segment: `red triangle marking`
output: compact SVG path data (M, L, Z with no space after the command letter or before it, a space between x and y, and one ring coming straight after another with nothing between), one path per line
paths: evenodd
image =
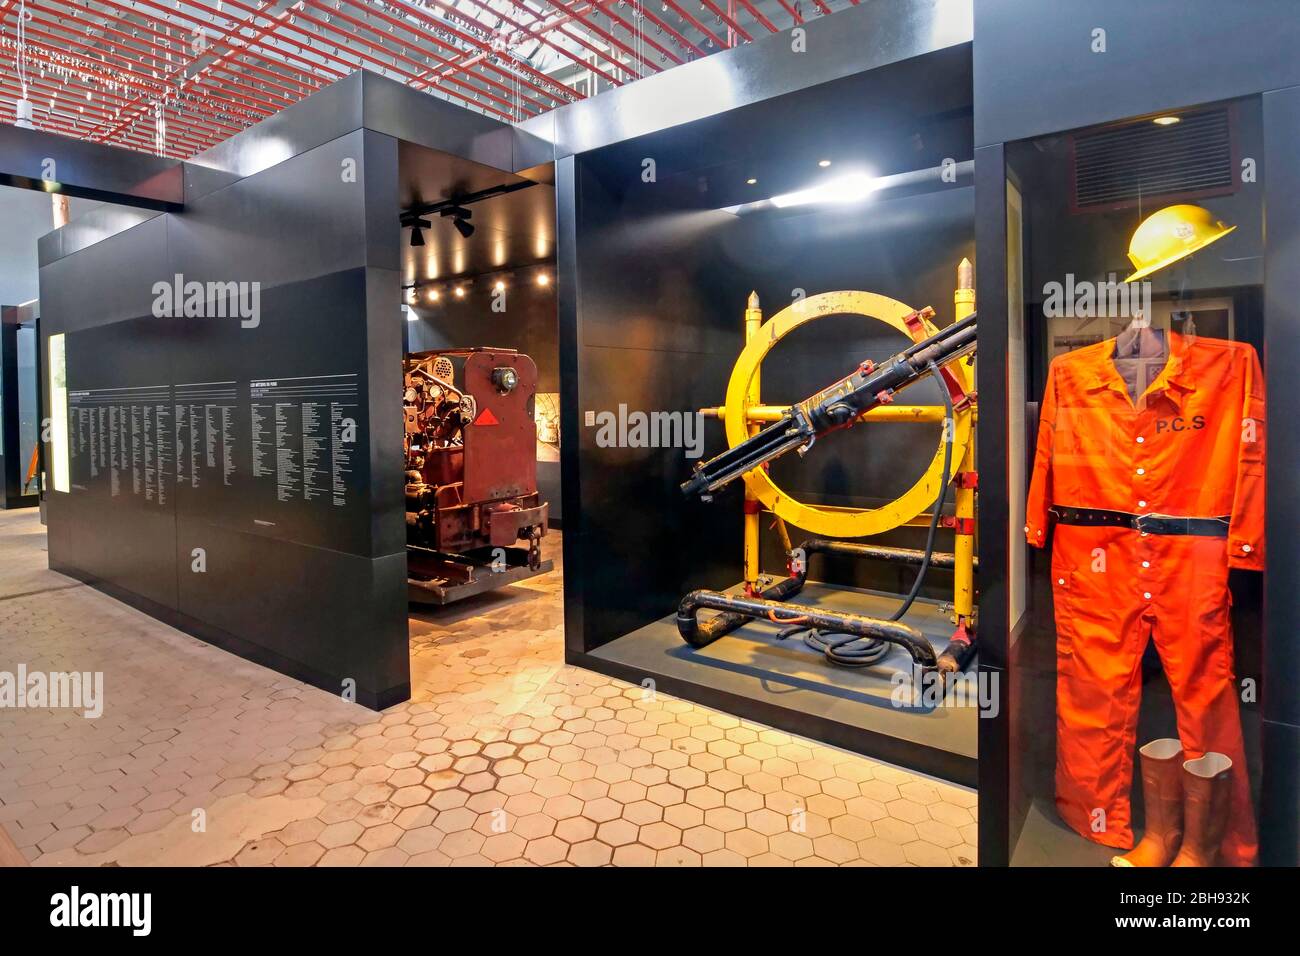
M480 413L473 424L477 426L492 426L499 425L500 422L492 412L490 408L485 407Z

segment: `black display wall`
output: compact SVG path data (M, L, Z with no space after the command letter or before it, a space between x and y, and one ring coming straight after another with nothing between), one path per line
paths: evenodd
M66 373L46 385L45 403L69 436L66 479L47 444L49 539L50 564L198 637L371 707L381 708L409 697L401 395L403 322L399 215L403 197L402 150L422 151L441 168L498 182L543 160L536 137L377 75L359 71L181 165L184 206L165 213L101 209L40 239L43 357L61 345ZM168 294L176 283L205 283L191 313L168 317ZM241 292L244 311L216 307Z
M580 528L570 522L565 561L571 573L566 641L570 654L582 654L669 613L692 587L731 587L741 576L741 493L722 493L711 503L684 500L679 490L693 463L681 449L600 447L590 416L626 409L690 413L722 404L732 367L743 344L743 314L748 294L756 290L769 317L800 296L851 288L872 291L919 307L934 305L942 325L951 321L958 262L974 255L974 196L967 177L841 209L817 207L736 215L728 207L805 187L822 174L818 161L828 158L846 172L864 170L883 176L970 159L969 50L959 46L583 154L572 162L576 260L560 280L577 282L571 307L561 298L561 323L575 323L578 418L574 482L581 507ZM791 492L817 503L863 505L889 502L914 481L934 454L939 429L908 425L875 427L839 436L807 457L773 463L773 473ZM871 320L839 318L813 324L780 344L764 365L764 400L796 401L849 371L864 358L883 359L904 344L902 337ZM897 591L907 573L857 561L813 570L840 582ZM765 532L765 569L780 573L786 562L775 533ZM705 422L704 457L724 448L721 423ZM937 572L928 583L933 594L951 593L951 576ZM889 543L917 545L918 528L889 535ZM938 401L932 386L922 382L912 394L917 402ZM654 161L654 181L644 178L646 159ZM844 121L849 116L872 118L860 126Z
M384 464L385 451L401 440L395 398L400 388L399 356L397 232L367 233L369 210L378 204L396 208L395 140L361 128L196 199L183 212L163 214L65 256L42 260L43 336L63 336L68 405L68 490L49 494L50 564L220 645L377 708L409 694L400 473ZM203 285L203 316L172 317L176 283L239 283L238 316Z

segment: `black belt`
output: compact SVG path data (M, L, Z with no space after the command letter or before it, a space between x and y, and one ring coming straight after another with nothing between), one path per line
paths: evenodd
M1229 517L1182 517L1159 514L1137 514L1111 510L1052 507L1051 511L1058 523L1063 525L1123 527L1149 534L1166 535L1190 535L1226 538L1228 534Z

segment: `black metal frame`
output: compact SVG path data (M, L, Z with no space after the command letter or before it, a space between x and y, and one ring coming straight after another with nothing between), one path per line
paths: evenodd
M579 263L584 203L598 204L591 187L601 188L585 158L603 150L637 150L634 139L735 110L753 108L831 80L867 77L872 70L906 64L923 64L927 55L949 56L948 64L969 56L970 0L881 0L805 24L809 48L818 51L816 57L791 56L790 38L782 33L642 81L635 87L562 108L524 124L522 129L552 141L557 209L557 284L559 293L562 431L568 437L562 450L562 493L565 517L565 653L567 662L637 683L649 677L666 692L852 750L972 786L977 778L974 758L855 727L824 716L739 696L711 684L705 673L699 681L646 672L593 654L585 639L592 619L609 620L610 588L586 554L597 533L585 519L584 504L590 495L604 496L605 490L583 487L579 439L583 432L582 409L594 407L582 377L582 353L593 333L579 320L579 291L587 278ZM734 577L734 548L715 541L717 557L705 578L718 579L723 566ZM629 631L672 610L666 601L660 611L639 607L626 613ZM701 83L726 92L726 96L704 104L686 92ZM631 112L628 99L655 94L654 113ZM626 489L618 493L635 507L635 493ZM687 590L680 589L671 600L675 604Z
M1125 0L1097 0L1085 5L1019 3L1014 0L975 0L974 54L976 111L977 297L982 315L978 380L983 430L1010 420L1007 395L1008 350L1006 244L1006 149L1013 142L1117 120L1252 95L1261 96L1265 119L1265 156L1258 158L1268 225L1264 288L1265 348L1269 419L1277 424L1300 417L1300 395L1291 385L1300 355L1294 330L1300 322L1300 276L1293 266L1300 246L1300 177L1293 159L1300 151L1300 63L1294 56L1300 33L1292 3L1268 0L1228 7L1210 0L1134 4ZM1294 866L1300 853L1300 700L1293 690L1300 677L1300 605L1300 544L1293 532L1300 519L1293 478L1300 463L1300 438L1295 429L1274 425L1269 434L1267 539L1270 553L1264 587L1263 785L1260 810L1261 863ZM999 679L1000 707L996 716L980 721L980 864L1006 866L1027 811L1017 785L1025 742L1036 729L1023 724L1016 675L1028 643L1016 640L1026 621L1010 622L1006 584L1010 547L1024 547L1008 523L1007 496L991 493L1009 485L1006 442L984 440L977 451L981 483L981 674ZM1169 62L1205 56L1208 66L1196 71L1167 70ZM1105 29L1112 43L1108 53L1093 53L1090 43L1097 28ZM1032 405L1025 425L1034 425Z

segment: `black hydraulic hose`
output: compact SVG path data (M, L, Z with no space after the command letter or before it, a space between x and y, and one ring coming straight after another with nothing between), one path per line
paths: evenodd
M936 500L924 550L924 556L912 588L904 602L890 619L896 621L901 619L910 608L919 593L927 574L933 552L935 535L951 478L952 448L955 437L955 409L947 386L937 366L931 361L929 369L939 383L946 410L944 442L944 463L940 489Z
M677 619L678 631L688 643L698 647L698 611L704 608L741 614L750 619L765 619L780 624L800 622L827 632L851 634L856 639L868 639L899 644L922 666L934 666L937 657L931 644L917 629L906 624L844 612L827 611L814 606L792 605L784 602L698 589L686 595L679 604Z
M934 507L921 563L912 587L902 604L888 620L897 622L907 613L921 590L933 556L935 536L951 479L952 445L955 438L955 409L947 386L937 365L932 360L927 368L939 383L945 405L944 462L940 489ZM805 635L804 640L809 647L821 651L829 662L846 667L863 667L877 662L888 653L889 645L884 641L864 638L853 634L841 634L813 629Z

